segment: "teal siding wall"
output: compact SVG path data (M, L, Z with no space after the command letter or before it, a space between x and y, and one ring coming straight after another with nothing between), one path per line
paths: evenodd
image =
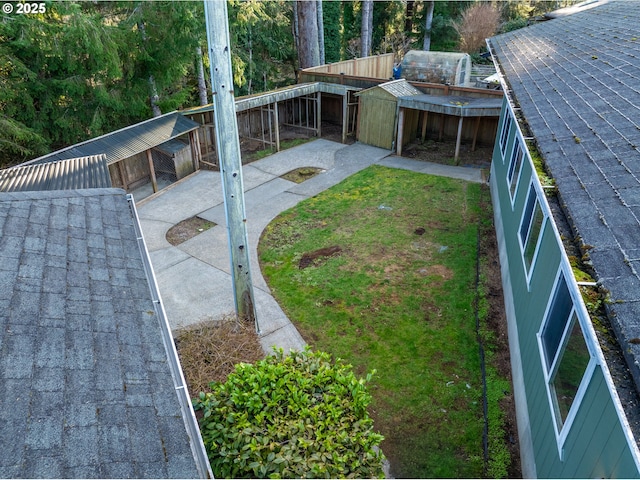
M518 142L524 146L523 139L513 116L509 136L502 135L506 117L512 114L505 98L493 157L491 177L493 202L500 217L496 218L500 249L506 252L507 265L502 265L503 280L509 281L514 305L507 305L508 321L516 324L522 368L521 372L527 404L535 468L538 478L558 477L571 478L613 477L640 478L637 447L625 425L624 414L616 396L598 344L583 304L574 281L566 256L528 153L524 154L513 205L507 176L514 147ZM560 270L564 274L578 316L582 317L583 331L590 349L593 370L587 369L586 383L581 387L562 431L556 433L556 417L550 399L555 397L548 390L546 368L543 364L538 336L544 322L550 298L554 295L554 285ZM519 237L523 213L532 183L545 215L539 237L537 254L534 258L528 278Z

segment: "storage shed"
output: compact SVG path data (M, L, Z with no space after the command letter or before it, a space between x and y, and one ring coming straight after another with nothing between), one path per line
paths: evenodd
M417 95L423 93L403 79L384 83L362 91L356 94L359 100L357 138L360 142L371 145L391 150L395 148L395 133L397 121L398 98ZM419 112L407 112L405 120L407 127L405 131L408 135L417 128L419 117Z

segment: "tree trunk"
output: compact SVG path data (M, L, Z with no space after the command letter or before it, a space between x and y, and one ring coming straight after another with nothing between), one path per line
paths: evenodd
M148 80L150 92L150 104L152 111L153 117L158 117L162 115L160 107L158 106L159 96L154 76L150 75Z
M407 0L406 4L405 17L405 34L410 35L413 30L413 20L414 8L415 0Z
M152 74L148 76L150 108L151 107L153 117L157 117L163 115L159 106L158 107L159 96L155 79ZM142 40L146 43L147 39L145 27L143 20L137 23L138 30L140 33Z
M294 40L294 45L297 53L298 63L298 68L300 68L301 61L300 52L300 40L299 36L298 15L298 2L293 0L293 17L292 28ZM298 75L296 70L296 81Z
M249 25L248 34L248 44L249 52L248 50L249 55L248 68L248 81L247 92L250 96L252 92L253 68L253 58L252 41L251 28Z
M198 85L199 97L200 105L206 105L209 103L208 100L206 84L203 62L203 55L202 50L199 45L196 49L197 66L198 74Z
M430 51L431 36L434 8L435 4L434 0L424 2L427 9L425 17L425 29L423 47L424 51Z
M325 58L324 32L323 9L323 0L317 0L317 23L318 33L319 53L319 57L320 65L324 65L326 63Z
M368 57L371 53L373 14L373 0L362 0L362 13L361 36L361 57Z
M312 1L297 1L299 44L299 48L300 68L302 69L320 65L319 50L317 13L316 2Z

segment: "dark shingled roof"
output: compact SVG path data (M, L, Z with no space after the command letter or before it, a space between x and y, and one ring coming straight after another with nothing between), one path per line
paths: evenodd
M24 164L42 163L79 157L104 154L109 165L147 150L198 128L198 124L175 111L119 130L103 135L32 160Z
M196 477L207 474L197 460L197 440L187 433L189 423L177 391L176 374L169 345L161 327L163 316L161 305L153 299L149 275L136 226L137 217L122 189L96 189L72 191L0 193L0 388L0 478L63 478Z
M505 77L526 124L535 138L540 152L556 182L561 201L565 203L567 214L586 247L598 281L610 292L609 313L637 386L640 386L640 153L640 2L632 1L593 2L582 11L492 38L489 42L495 58Z
M0 170L0 192L36 191L51 190L67 190L93 188L110 188L112 185L105 155L97 155L85 157L68 159L38 164L23 165Z

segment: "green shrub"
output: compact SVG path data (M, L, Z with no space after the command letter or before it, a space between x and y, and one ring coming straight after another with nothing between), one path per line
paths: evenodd
M373 431L373 422L366 409L371 399L366 386L373 374L368 374L366 379L357 379L351 367L338 360L332 364L329 353L313 352L307 347L304 351L285 355L281 349L255 364L238 364L225 383L211 383L212 393L201 393L194 403L195 410L202 410L201 431L215 477L228 478L312 478L321 477L342 478L349 477L370 478L383 476L382 468L383 456L378 447L383 437Z

